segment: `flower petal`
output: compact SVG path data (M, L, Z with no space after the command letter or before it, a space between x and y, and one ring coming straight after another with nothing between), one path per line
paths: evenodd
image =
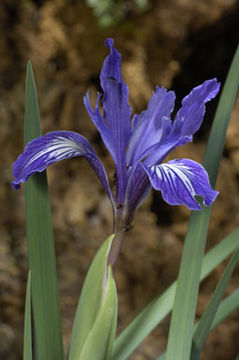
M113 158L114 162L116 162L116 157L114 145L112 137L112 134L110 129L103 120L99 110L99 102L101 95L102 94L98 94L96 106L94 111L90 103L89 94L90 93L87 93L83 100L86 109L93 122L101 135L101 137L105 145L111 154Z
M30 176L35 173L44 171L48 166L58 161L69 158L80 156L84 156L92 166L105 189L112 203L114 202L112 193L108 181L107 175L103 166L92 147L86 138L77 133L69 131L55 131L35 139L27 144L24 151L17 159L13 165L13 174L15 178L11 185L16 189L20 189L20 182L25 183Z
M101 83L104 93L102 100L103 106L103 120L99 110L99 104L100 94L98 97L95 111L91 107L88 93L84 99L85 106L92 120L99 131L104 142L107 148L111 154L116 164L121 164L123 158L125 160L125 154L131 132L130 118L131 110L128 101L128 89L122 78L121 71L121 54L113 47L113 39L106 39L106 44L110 51L110 55L105 60L102 68L100 77Z
M126 85L123 80L121 72L121 54L114 47L114 41L112 38L108 38L105 42L106 46L110 49L110 54L105 60L102 68L100 78L102 87L104 90L105 81L109 78L113 79L122 84L124 88L124 92L128 95L128 89Z
M113 137L113 141L115 145L116 158L122 155L118 153L124 153L125 157L125 150L128 143L131 132L130 118L131 110L128 101L128 89L122 78L121 71L121 54L114 48L112 39L107 39L106 44L110 51L110 55L105 60L102 69L100 78L102 87L104 91L102 102L103 104L103 117L110 129Z
M104 91L102 102L103 104L103 117L110 130L112 140L112 146L106 145L111 153L116 164L117 180L117 197L121 203L124 197L126 182L126 149L131 133L131 127L130 120L131 110L128 101L128 89L123 81L121 73L121 55L113 46L113 39L107 39L106 44L110 51L110 55L105 60L102 69L100 78L101 80L101 85ZM101 131L102 138L104 138L104 133Z
M199 164L193 160L185 159L177 159L164 164L148 167L144 165L144 168L148 176L153 187L157 190L161 190L164 200L171 205L185 205L192 210L200 210L201 207L194 197L196 195L204 196L204 205L209 206L214 201L218 194L218 192L213 190L210 185L206 170Z
M182 106L177 113L175 119L173 123L173 132L181 136L188 136L192 135L200 128L205 112L205 104L216 96L218 92L220 87L220 83L217 83L217 79L206 80L203 84L196 87L184 98L182 102Z
M151 149L149 149L151 153L148 157L144 162L145 165L150 166L155 165L163 163L162 162L167 156L171 151L180 146L182 146L186 144L187 143L192 141L192 136L185 136L179 137L171 136L169 135L164 141L163 143L158 143L154 145L153 145Z
M205 103L215 97L219 90L220 84L216 83L216 79L212 79L204 82L203 84L193 89L183 100L181 109L178 111L174 120L170 131L165 132L166 134L161 141L148 150L150 154L146 160L143 162L148 166L160 164L169 153L171 151L177 147L192 141L192 136L200 127L205 111Z
M149 192L151 188L151 185L147 175L144 170L143 166L140 161L131 171L127 185L125 200L124 213L123 215L126 227L130 225L133 219L136 209L143 203Z
M150 154L152 146L161 142L166 135L170 132L171 128L171 124L170 115L174 107L175 95L173 91L168 92L165 88L161 88L157 86L149 102L147 110L143 112L139 115L134 116L132 124L133 126L133 133L130 139L129 146L127 153L127 163L131 166L142 159Z

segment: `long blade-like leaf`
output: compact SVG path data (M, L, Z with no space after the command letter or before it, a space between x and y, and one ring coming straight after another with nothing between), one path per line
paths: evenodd
M34 322L37 360L63 360L63 350L61 326L59 306L58 289L55 254L50 210L46 172L33 175L26 183L25 188L26 224L27 229L28 249L29 262L31 274L33 316ZM29 141L41 135L39 111L33 71L29 61L27 68L26 88L25 99L25 144Z
M207 337L209 333L219 305L222 298L226 289L228 283L234 270L236 264L239 258L239 250L237 250L231 259L224 272L215 290L205 311L204 312L202 317L197 325L196 329L194 333L192 341L191 360L198 360L203 347Z
M216 327L222 322L234 311L239 308L239 289L237 289L230 295L223 300L219 306L215 317L212 324L211 330L212 330Z
M86 360L90 359L107 360L111 356L115 334L117 315L117 297L115 284L111 268L108 264L108 257L112 242L113 236L110 236L101 246L93 260L84 282L74 321L69 354L69 360Z
M211 331L219 325L234 311L239 308L239 289L237 289L230 295L225 298L220 304L218 308L212 324L211 327L210 331ZM166 352L164 352L156 359L159 360L165 360L166 358ZM196 324L194 328L194 332L196 330L197 324Z
M23 360L32 360L32 332L31 311L31 274L29 270L27 285L26 294L25 306L24 325L24 343L23 356Z
M108 360L111 358L116 327L117 313L117 300L116 289L113 276L112 270L109 265L108 273L107 288L107 293L104 300L97 317L94 325L88 336L81 353L79 360L87 360L91 359L104 360Z
M176 282L174 282L162 295L155 299L138 315L118 337L115 342L112 360L122 360L127 359L130 355L147 335L169 314L172 309L176 286ZM239 229L237 229L229 235L204 256L202 270L200 279L202 280L212 272L215 267L223 261L238 247ZM225 308L225 313L227 312L227 308Z
M210 215L210 208L205 208L200 212L192 212L187 233L182 257L180 267L170 327L166 360L188 360L190 357L192 341L192 336L195 313L200 280L200 276L205 246ZM204 161L204 165L209 174L210 182L214 188L215 185L225 140L226 132L238 89L239 81L239 47L235 55L222 93L220 99L210 135Z

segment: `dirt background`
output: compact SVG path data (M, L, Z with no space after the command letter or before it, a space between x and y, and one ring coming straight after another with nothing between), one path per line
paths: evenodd
M83 106L82 99L88 88L94 95L99 87L99 75L102 63L108 53L103 42L109 36L115 37L116 46L123 55L123 76L130 89L130 101L134 112L140 112L145 108L155 84L163 85L176 91L178 102L195 86L207 79L215 76L223 83L238 40L239 2L235 0L178 0L148 1L148 6L141 12L131 0L124 1L118 23L105 28L100 25L92 10L83 1L3 0L0 4L0 141L1 145L0 230L0 359L17 360L22 358L23 311L28 263L24 219L24 191L15 192L10 188L12 163L23 148L23 128L25 71L27 60L31 58L35 72L39 97L43 132L62 129L77 131L91 140L112 178L114 171L113 164ZM56 247L65 349L69 342L72 322L82 283L90 262L103 239L112 232L111 207L101 186L96 180L94 173L84 159L73 159L51 166L48 173ZM119 299L119 332L153 298L164 291L176 277L190 212L184 207L171 207L162 201L160 193L152 192L145 204L138 212L134 222L135 227L128 235L118 265L116 276ZM239 101L237 101L231 120L217 186L220 193L213 210L207 246L209 249L239 225L239 141ZM238 352L239 315L238 310L210 335L200 359L232 360ZM135 360L154 359L165 349L169 322L168 317L157 329L153 331L129 359ZM207 106L207 114L205 121L194 142L176 150L171 157L188 157L201 162L217 100ZM201 286L197 312L199 318L224 268L222 263ZM227 290L227 295L239 285L238 267Z

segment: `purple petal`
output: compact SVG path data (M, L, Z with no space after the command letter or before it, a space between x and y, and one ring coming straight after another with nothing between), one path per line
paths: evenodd
M112 155L116 164L117 180L117 197L121 203L123 201L126 184L126 149L131 133L131 127L130 120L131 110L128 101L128 89L123 81L121 73L121 55L113 46L113 39L107 39L106 44L110 51L110 55L105 60L102 69L100 78L102 87L104 91L102 102L103 104L103 117L110 131L111 135L112 147L107 142L106 144ZM101 135L104 140L104 131L101 130Z
M103 141L105 145L111 154L113 158L113 159L116 163L116 157L114 145L112 137L112 134L110 129L103 120L99 110L99 100L101 96L102 95L98 94L96 106L94 111L90 103L89 94L88 92L84 98L84 104L87 111L93 122L101 135Z
M124 213L124 217L125 225L128 226L130 225L133 219L136 209L143 203L149 192L151 188L151 185L147 175L144 170L143 166L140 161L131 171L127 185L125 200Z
M165 137L167 136L171 129L171 124L170 115L174 107L175 95L173 91L167 92L166 88L161 88L157 86L149 102L147 110L138 115L134 116L132 124L133 128L133 133L130 139L129 146L127 153L127 162L130 166L143 159L151 153L150 149L156 144L160 144Z
M106 81L104 91L103 101L104 119L109 126L111 132L112 138L112 142L114 145L114 152L116 158L125 157L125 153L131 133L130 120L130 108L128 104L128 98L123 91L123 87L121 83L119 83L114 80L110 79Z
M207 172L201 165L194 161L187 159L177 159L164 164L152 166L151 167L143 166L148 176L153 187L157 190L161 190L164 200L171 205L185 205L192 210L200 210L201 207L194 197L195 195L204 196L204 205L208 206L211 205L218 195L218 192L213 190L210 185Z
M113 39L107 39L106 44L110 51L110 55L105 59L100 76L101 83L104 93L102 101L103 103L104 119L111 130L113 138L115 144L116 152L125 151L126 146L128 145L128 141L131 134L131 127L130 120L131 110L128 101L128 89L122 78L121 71L121 55L113 46Z
M182 106L177 113L175 119L173 123L173 132L181 136L187 136L192 135L200 128L205 112L205 104L216 96L218 92L220 87L220 83L217 83L217 79L206 80L203 84L196 87L184 98L182 102Z
M99 131L105 144L112 156L116 164L121 163L121 159L125 158L125 154L131 132L130 118L131 112L128 102L128 89L122 78L121 71L121 55L113 46L113 39L107 39L106 44L110 51L110 55L105 60L102 69L100 78L102 87L104 91L102 102L103 104L103 120L99 110L99 102L100 94L98 97L95 111L91 107L88 93L84 99L85 106L92 120Z
M145 165L150 166L155 165L163 163L162 162L167 156L171 151L180 146L182 146L186 144L187 143L192 141L192 136L189 136L177 137L169 135L165 140L163 143L156 144L150 149L149 149L151 153L148 157L144 162Z
M103 166L92 147L86 138L77 133L69 131L55 131L35 139L27 144L24 151L17 159L13 165L13 174L15 178L11 185L16 189L20 189L20 182L25 183L30 176L37 172L42 172L50 165L58 161L69 158L81 156L84 156L92 166L104 187L113 204L113 196L108 181L107 175Z
M123 84L124 90L127 94L128 93L128 89L123 80L121 72L121 54L114 47L114 41L112 38L108 38L105 42L106 46L110 49L110 55L105 59L101 72L100 78L102 87L107 79L109 78L114 79L118 82Z

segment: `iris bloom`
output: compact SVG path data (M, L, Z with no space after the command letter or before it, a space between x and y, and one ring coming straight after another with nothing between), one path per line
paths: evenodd
M205 206L211 205L218 193L211 188L207 173L199 163L189 159L178 159L163 163L163 161L170 152L177 147L192 141L193 134L200 128L205 112L205 103L214 98L219 90L219 83L214 79L206 81L192 90L182 101L182 106L176 114L174 121L171 120L171 114L174 108L175 96L174 92L157 86L149 102L147 109L138 115L134 115L131 123L131 109L128 103L128 89L122 78L121 69L121 54L114 48L112 39L106 39L106 45L109 49L110 53L104 62L101 72L100 79L104 94L98 94L95 109L91 106L88 93L83 100L89 115L99 132L105 145L110 153L115 163L117 184L115 195L111 190L105 169L93 148L86 138L75 132L67 131L54 131L35 139L29 143L13 165L13 173L15 178L11 185L17 190L21 182L25 183L32 174L43 171L51 164L64 159L80 156L84 156L92 166L106 191L113 207L115 232L128 229L132 221L136 208L142 203L152 187L156 190L160 190L165 201L172 205L184 205L193 210L200 210L202 206L195 200L195 195L203 196ZM100 102L103 107L103 116L100 111Z

